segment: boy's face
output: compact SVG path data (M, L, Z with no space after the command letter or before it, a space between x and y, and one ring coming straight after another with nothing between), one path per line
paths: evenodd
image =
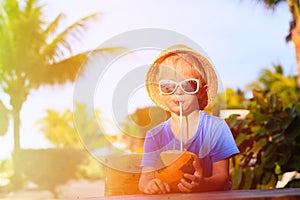
M176 60L176 62L172 62L172 58L168 58L160 65L162 65L159 70L158 77L158 81L166 80L170 80L179 83L185 80L190 79L194 80L195 79L199 80L199 77L196 71L191 64L187 62L183 59ZM160 94L160 97L164 103L165 106L169 108L170 112L174 113L178 115L180 114L179 102L182 102L183 114L184 116L196 110L198 111L199 109L198 99L196 94L188 94L178 85L175 91L171 94ZM200 83L198 80L198 85Z

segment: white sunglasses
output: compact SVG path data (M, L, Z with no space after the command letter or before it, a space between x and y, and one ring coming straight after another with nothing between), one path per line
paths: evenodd
M176 90L178 86L179 86L184 93L189 94L196 94L199 90L199 80L197 79L193 79L186 79L180 82L176 82L172 80L160 80L159 83L159 90L161 94L170 95L168 94L173 94Z

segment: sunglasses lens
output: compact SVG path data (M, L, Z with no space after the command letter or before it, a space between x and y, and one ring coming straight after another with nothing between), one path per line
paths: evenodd
M190 80L186 80L181 83L181 86L183 90L187 93L197 93L198 91L199 86L198 85L198 81L195 79L188 79Z
M161 80L159 83L159 88L161 93L164 94L169 94L173 93L176 88L176 83L170 80Z

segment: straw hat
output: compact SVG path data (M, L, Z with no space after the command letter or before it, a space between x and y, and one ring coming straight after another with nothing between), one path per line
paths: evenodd
M177 44L169 47L161 52L155 61L151 65L147 73L146 80L146 88L149 96L154 103L160 106L166 110L169 110L164 104L160 98L160 96L156 78L158 73L159 66L167 57L173 54L182 53L188 53L193 55L203 66L198 66L200 73L208 87L207 96L208 94L208 101L207 105L209 105L214 99L217 93L218 87L218 80L212 63L208 59L208 58L192 49L191 48L181 44Z

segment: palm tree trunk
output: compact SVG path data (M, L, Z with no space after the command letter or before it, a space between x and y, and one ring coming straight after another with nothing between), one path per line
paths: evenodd
M13 123L14 137L14 141L13 160L13 165L14 173L12 177L12 188L15 190L19 190L23 185L23 181L21 172L19 171L18 162L17 162L19 154L20 146L20 109L17 108L21 106L17 106L14 104L13 103L12 108Z
M21 122L20 117L20 112L23 104L28 94L26 88L22 87L23 82L19 82L21 81L11 84L15 86L16 87L12 87L10 91L10 96L11 98L10 103L12 107L13 124L14 136L14 150L16 150L20 149L20 126ZM18 91L14 88L23 88L17 92L15 91Z
M297 88L300 93L300 44L296 45L298 46L295 46L296 55L297 63Z
M292 31L292 40L294 44L295 50L296 59L297 67L297 88L300 93L300 20L297 20L296 25Z
M18 164L17 160L18 160L19 153L18 153L21 147L20 146L20 120L20 113L22 106L23 102L21 96L17 95L13 95L15 96L11 96L12 113L13 117L13 122L14 138L14 142L13 159L13 163L14 173L12 177L12 186L14 190L17 190L23 187L24 180L23 180L21 172L19 170ZM22 92L18 93L21 94L21 93Z
M10 102L12 109L13 122L14 138L14 150L17 150L21 148L20 145L20 127L21 123L20 116L20 112L22 108L23 103L26 101L28 93L28 89L25 85L25 78L21 77L21 74L14 82L10 82L11 87L8 91L9 96L11 97Z
M290 26L290 34L291 38L290 38L293 42L294 43L296 59L297 67L297 89L300 93L300 28L299 11L300 7L299 2L299 0L286 0L286 2L292 15L292 20Z
M14 126L13 124L14 134L14 150L16 150L20 149L20 110L17 110L17 108L14 108L13 113L13 120Z

